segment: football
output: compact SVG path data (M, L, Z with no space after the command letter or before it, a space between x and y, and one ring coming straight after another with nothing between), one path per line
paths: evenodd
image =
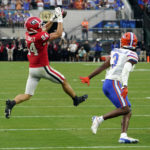
M62 9L62 14L63 18L65 18L67 14L67 11Z

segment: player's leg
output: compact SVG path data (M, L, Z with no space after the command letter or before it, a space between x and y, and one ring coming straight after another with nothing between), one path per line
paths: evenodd
M11 61L13 61L13 53L11 53Z
M128 128L130 119L132 114L131 111L129 113L123 116L121 124L121 131L122 133L126 133Z
M74 107L75 106L77 106L78 105L87 99L88 96L86 95L84 95L80 97L76 96L76 95L75 91L74 91L69 83L62 74L57 71L51 67L50 66L46 66L45 68L44 66L45 72L44 78L45 77L47 79L51 80L52 82L59 83L61 84L63 89L66 94L70 96L73 100Z
M7 100L6 102L5 113L5 117L8 118L10 117L11 113L12 110L15 105L23 102L29 100L32 96L33 94L34 96L34 92L40 79L41 78L37 78L36 76L36 78L32 76L32 69L30 69L29 74L28 81L27 79L25 94L20 94L15 97L14 100L10 101L12 100Z
M8 53L8 61L10 61L10 53Z
M121 132L120 137L118 142L121 143L137 143L140 141L137 139L135 139L127 136L127 132L129 124L130 119L131 117L131 113L132 115L131 110L129 113L123 116L121 124Z
M104 93L111 101L116 107L116 109L109 112L102 116L94 116L93 118L93 122L91 128L93 133L96 134L98 128L101 123L105 120L120 116L121 115L125 115L129 113L130 111L130 102L129 104L125 98L124 100L122 96L121 95L121 90L120 86L119 81L107 80L106 79L103 85L103 91Z
M33 96L29 94L20 94L18 95L14 98L14 100L16 103L17 104L21 103L28 100Z
M75 91L74 91L69 83L68 83L66 79L64 79L64 81L62 83L62 87L66 94L67 94L72 98L74 98L76 95Z

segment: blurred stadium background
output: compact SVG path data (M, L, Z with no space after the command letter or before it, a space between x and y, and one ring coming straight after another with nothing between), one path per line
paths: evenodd
M55 7L59 6L67 10L67 16L64 20L64 32L62 38L52 43L49 43L48 51L49 53L49 59L52 61L72 61L69 55L69 50L73 52L71 44L76 44L75 53L75 61L79 61L76 57L80 48L83 46L86 51L86 58L80 60L89 61L93 61L95 51L102 51L102 56L108 55L112 48L121 46L119 40L122 33L129 31L133 32L137 35L139 42L136 50L139 57L140 61L147 61L147 58L150 54L150 30L149 26L150 20L150 0L24 0L0 0L0 46L0 60L6 61L7 60L19 61L23 61L27 60L26 56L27 52L26 46L24 40L25 31L24 27L24 23L26 19L30 16L37 16L41 18L44 22L48 21ZM87 32L88 34L86 37L86 32L82 33L82 23L84 19L88 21L88 28ZM13 58L8 58L8 49L11 49L13 54ZM88 42L84 41L88 40Z
M86 149L91 150L96 149L107 150L105 149L113 150L111 149L131 150L135 149L140 150L150 149L150 123L149 119L150 115L149 102L150 98L149 75L150 67L148 62L150 53L150 0L55 0L4 0L0 0L0 66L1 72L0 79L1 83L0 100L0 149L5 150L40 149L45 150L50 149L54 150L79 149ZM113 48L120 46L120 36L126 31L134 31L139 40L136 50L139 57L139 61L143 63L137 63L135 70L131 75L129 79L129 96L132 106L132 110L133 116L130 123L128 134L132 137L138 138L141 142L136 145L132 144L128 145L119 145L118 140L120 133L120 123L121 117L110 120L103 124L99 130L97 135L92 135L90 129L92 115L101 115L115 108L101 91L102 84L100 80L104 78L105 74L104 72L100 75L92 79L90 88L80 83L79 76L86 76L93 70L98 67L100 63L93 63L95 60L95 52L101 52L101 61L103 61ZM67 15L64 19L64 32L61 38L49 44L48 51L52 67L63 73L78 95L86 94L90 95L87 101L78 107L73 107L72 102L68 96L64 94L60 86L44 80L40 82L35 94L31 101L19 105L13 110L11 118L8 121L4 116L5 101L9 98L12 99L16 94L24 92L28 72L27 51L24 39L25 32L24 25L25 20L30 16L38 16L45 22L50 19L51 14L56 6L60 6L67 11ZM82 33L82 23L85 18L88 22L88 37ZM78 59L77 55L82 46L86 51L86 58ZM75 51L74 59L70 59L70 51ZM69 63L68 61L87 61L89 62ZM8 63L8 52L12 51L12 57L10 57ZM57 24L54 23L54 30ZM62 61L68 62L63 64Z

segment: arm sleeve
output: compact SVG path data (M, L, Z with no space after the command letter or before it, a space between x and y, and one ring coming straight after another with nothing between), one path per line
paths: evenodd
M138 63L138 57L136 53L134 52L129 52L127 56L127 60L130 61L128 60L133 61L136 63Z
M122 83L124 87L126 85L127 87L128 83L129 73L131 72L133 67L131 63L130 62L126 62L123 69L122 74Z

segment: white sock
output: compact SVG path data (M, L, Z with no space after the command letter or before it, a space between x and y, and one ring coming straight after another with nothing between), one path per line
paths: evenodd
M127 133L123 132L122 134L121 132L120 138L122 138L127 137Z
M102 123L104 120L103 116L99 116L101 117L98 117L99 122Z

